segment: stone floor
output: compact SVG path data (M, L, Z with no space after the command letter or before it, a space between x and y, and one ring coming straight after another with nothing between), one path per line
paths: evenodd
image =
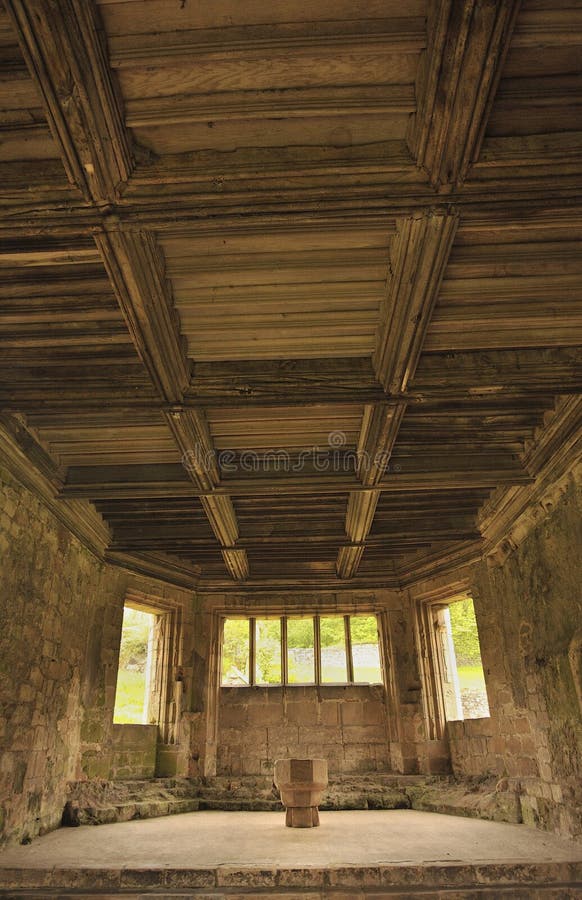
M322 813L320 829L286 829L282 812L196 812L168 818L59 830L36 840L30 845L13 847L0 852L0 881L18 897L17 890L40 888L62 889L92 887L103 890L140 888L140 893L171 887L204 890L205 896L226 896L231 888L263 888L253 895L279 896L278 886L284 884L284 891L294 888L293 895L329 896L353 883L361 891L389 883L392 894L399 883L408 885L439 882L443 885L490 885L502 880L504 887L487 896L540 896L535 885L554 884L574 893L561 893L554 896L582 896L582 845L522 826L405 810L337 811ZM514 883L526 893L504 893ZM313 889L327 883L328 891L314 894Z

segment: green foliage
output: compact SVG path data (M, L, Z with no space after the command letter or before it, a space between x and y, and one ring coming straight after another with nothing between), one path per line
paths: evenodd
M312 648L314 643L313 618L308 617L299 619L289 619L287 624L288 630L288 634L287 645L289 649Z
M279 618L257 620L257 641L256 650L257 678L260 683L279 684L281 679L281 626ZM249 619L226 619L224 625L222 656L222 677L225 682L234 669L248 675L249 645ZM314 649L314 633L313 616L287 618L287 646L289 651ZM343 616L325 616L320 618L320 633L322 649L345 650L345 629ZM377 621L375 615L350 617L352 644L378 644ZM288 662L290 683L308 683L314 680L313 664L307 661L297 662L290 653ZM346 675L345 668L340 668L333 680L345 681ZM370 680L377 681L377 674Z
M320 621L320 628L321 644L322 648L329 647L341 648L345 646L345 630L343 617L322 617Z
M226 619L224 625L222 656L222 673L224 678L230 672L233 667L246 675L248 674L249 646L249 621L245 619Z
M485 682L483 670L481 665L463 666L458 667L458 671L459 685L461 693L465 691L472 691L479 690L486 692Z
M377 621L374 615L368 616L354 616L350 617L350 623L352 644L376 644L378 640Z
M149 638L154 620L154 615L125 606L124 610L114 715L114 722L124 724L142 724L146 688L145 671L147 659ZM139 666L139 670L135 670L134 665ZM132 668L126 668L131 664Z
M452 634L458 665L481 666L481 658L479 641L473 603L472 599L468 598L465 600L453 603L449 608Z
M256 622L256 632L257 648L256 652L257 672L257 679L259 683L274 684L280 683L281 679L281 626L279 618L270 620L261 620Z
M145 666L147 658L148 641L153 622L153 615L127 607L124 610L119 664L121 668L125 668L130 661L134 660L139 664Z
M114 714L114 722L120 724L142 724L146 685L144 672L132 671L120 668L118 675Z

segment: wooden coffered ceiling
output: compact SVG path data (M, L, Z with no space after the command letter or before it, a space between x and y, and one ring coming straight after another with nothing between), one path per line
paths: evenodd
M558 396L582 394L582 4L576 0L319 0L0 0L0 409L34 464L48 470L62 500L91 500L109 527L111 558L171 561L212 585L383 583L429 561L479 552L479 512L495 489L528 484L536 473L528 447Z

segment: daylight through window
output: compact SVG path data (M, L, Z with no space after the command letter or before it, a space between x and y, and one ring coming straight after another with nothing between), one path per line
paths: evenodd
M155 616L144 611L126 606L124 609L118 673L114 713L114 723L123 724L148 724L148 703L150 672L152 653L152 633Z
M490 716L476 620L473 603L470 597L466 599L452 603L438 614L438 628L439 646L446 717L450 720L480 718Z
M341 616L343 615L246 618L224 618L221 666L221 685L226 686L257 685L261 686L288 684L292 685L370 683L382 683L382 675L376 615Z

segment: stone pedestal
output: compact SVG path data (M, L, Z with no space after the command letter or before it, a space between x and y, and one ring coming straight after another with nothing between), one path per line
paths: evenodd
M327 761L323 759L290 759L276 760L274 775L274 782L280 793L282 802L286 808L286 827L304 828L313 827L320 825L318 807L322 797L322 793L328 783Z

